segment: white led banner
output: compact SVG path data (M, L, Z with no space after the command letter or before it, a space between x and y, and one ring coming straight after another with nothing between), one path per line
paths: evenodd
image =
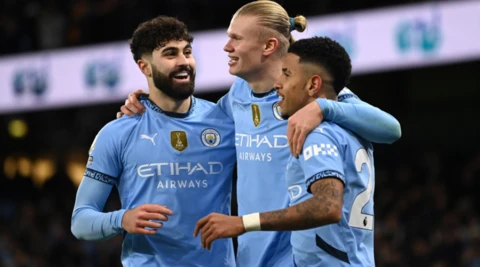
M438 2L324 16L307 18L309 23L306 32L294 34L297 39L315 36L328 36L340 42L351 56L354 74L360 74L423 66L475 60L480 59L480 1L454 1L450 2ZM146 81L132 58L127 41L72 49L54 50L0 58L0 113L6 113L49 108L113 102L125 99L128 93L140 88L147 89ZM196 93L221 90L229 87L234 79L228 72L228 57L222 49L227 40L226 29L222 30L198 32L194 33L194 53L197 63Z

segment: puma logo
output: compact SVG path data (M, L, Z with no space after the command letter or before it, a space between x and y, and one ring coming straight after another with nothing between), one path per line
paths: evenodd
M139 137L142 139L147 139L151 141L154 145L154 146L156 145L154 139L156 137L157 133L156 133L151 137L145 134L143 134Z

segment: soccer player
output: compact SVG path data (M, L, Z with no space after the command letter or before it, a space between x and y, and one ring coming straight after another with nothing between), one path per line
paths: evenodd
M141 98L141 103L147 107L144 115L140 117L125 117L108 123L98 134L92 145L84 178L78 189L72 220L71 231L80 240L101 240L123 233L122 265L127 266L235 266L233 243L228 239L215 246L211 252L206 252L192 235L196 221L212 212L230 214L232 177L235 161L234 128L231 121L219 107L212 103L193 97L195 76L195 61L191 51L193 38L188 32L186 26L175 18L161 16L141 24L134 32L130 46L135 61L148 82L150 96ZM102 212L106 201L114 185L118 190L122 205L120 210L106 213Z
M290 207L273 211L249 214L242 217L236 217L219 214L212 214L200 220L195 230L195 236L201 231L203 247L210 248L213 241L220 238L237 236L249 231L292 231L291 240L295 264L299 266L375 266L373 247L373 220L374 216L373 201L374 182L373 148L371 143L364 139L332 122L323 122L319 127L308 135L303 146L303 152L298 158L290 157L286 172L287 185L290 196ZM337 95L348 82L351 72L351 64L350 59L344 48L336 42L326 37L315 37L298 41L290 46L282 68L283 73L276 84L281 101L279 102L282 112L282 117L287 118L304 106L318 98L335 100Z
M342 91L338 98L339 102L320 98L308 105L315 105L318 112L308 114L315 119L313 124L296 131L289 131L293 137L287 141L287 121L281 117L278 97L274 88L275 81L282 73L282 60L293 40L291 31L296 30L303 31L306 26L306 19L301 16L290 18L287 13L279 4L272 1L254 1L243 6L235 13L227 32L230 38L224 48L231 59L228 63L230 73L238 77L228 93L217 103L235 122L235 140L238 171L237 190L238 211L240 215L279 209L288 207L289 199L285 186L285 168L290 154L288 141L300 140L307 130L317 127L321 120L333 121L372 142L385 143L392 143L400 137L400 126L397 120L390 115L360 100L348 90ZM291 253L290 232L250 232L238 237L237 265L241 267L253 267L272 266L287 267L293 265ZM121 107L122 113L131 116L142 112L143 106L137 99L139 92L130 95L125 105ZM303 119L312 123L310 118Z

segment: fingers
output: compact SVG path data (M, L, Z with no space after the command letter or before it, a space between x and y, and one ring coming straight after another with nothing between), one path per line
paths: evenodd
M203 230L203 228L208 221L208 216L207 216L203 218L198 221L194 230L194 237L197 237L198 233L202 230Z
M207 250L210 250L211 248L212 243L217 239L217 235L214 233L211 234L207 237L205 242Z
M127 116L132 116L136 115L135 113L131 111L124 105L125 106L121 106L120 110L122 111L120 112Z
M166 221L168 221L168 217L165 215L153 212L140 211L138 217L139 215L139 219L148 220Z
M302 151L303 145L305 141L307 133L308 132L304 130L300 130L299 129L296 141L294 139L294 142L296 142L295 148L295 152L294 156L298 158L299 155Z
M157 229L148 230L143 228L138 228L137 227L135 235L136 234L151 235L153 235L157 233Z
M287 129L287 138L289 145L290 150L292 155L294 154L293 145L293 137L295 133L295 126L289 119Z
M138 114L140 114L144 112L145 110L145 108L139 99L140 94L139 94L136 92L129 95L127 100L126 100L125 104L129 109Z
M157 204L144 204L146 205L142 205L142 210L144 210L148 212L152 212L162 214L169 215L173 215L173 212L165 206L164 206Z
M209 227L209 225L206 226L204 232L202 232L202 238L201 236L202 242L202 247L209 250L209 242L207 241L211 240L210 243L212 242L211 237L214 233L214 227Z
M129 95L129 99L125 100L125 102L124 106L131 112L136 115L142 113L140 109L134 104L132 102L130 99L130 97Z
M160 228L164 225L161 223L150 221L139 221L137 224L138 227L144 228L146 227L155 229Z
M291 150L293 154L294 157L298 157L297 153L296 155L297 147L297 141L301 133L301 129L295 129L294 134L291 141Z
M122 117L123 115L123 113L121 112L117 112L116 117L118 119Z

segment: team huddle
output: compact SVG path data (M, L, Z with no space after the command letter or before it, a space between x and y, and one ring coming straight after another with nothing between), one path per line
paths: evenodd
M229 92L216 103L194 97L196 67L192 45L193 39L184 23L172 17L160 16L140 24L131 37L130 46L134 61L148 81L148 95L138 91L131 94L116 119L102 128L91 146L85 174L78 190L72 217L71 231L79 240L104 240L123 233L122 266L229 266L252 267L277 266L375 266L374 251L374 203L375 173L372 143L392 143L401 137L399 121L387 113L362 101L347 87L351 74L351 61L345 49L335 41L326 37L314 37L295 41L290 32L306 30L307 22L303 16L292 17L278 4L272 1L255 1L241 7L234 15L227 32L229 39L224 48L229 57L229 72L237 77ZM113 187L118 190L122 206L119 211L102 212ZM238 216L231 216L232 177L237 165L237 194ZM232 237L238 237L238 250L235 256Z

